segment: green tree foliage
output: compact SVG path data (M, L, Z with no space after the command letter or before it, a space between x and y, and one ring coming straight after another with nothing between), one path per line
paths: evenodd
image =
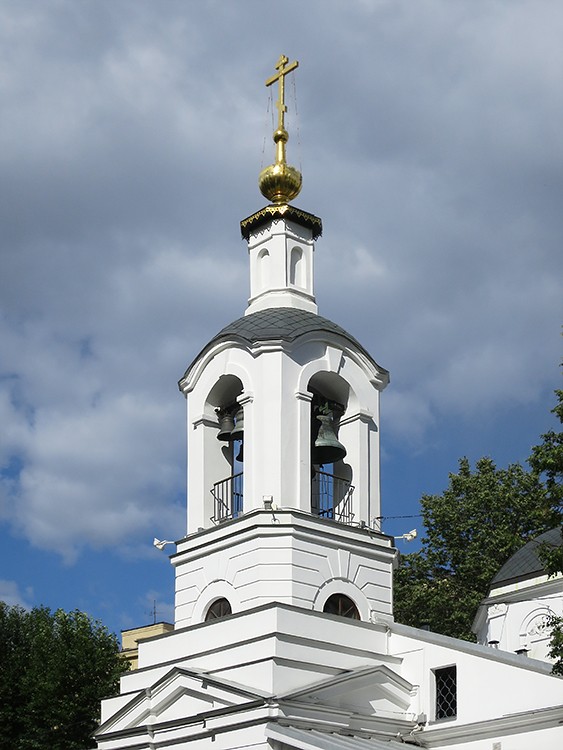
M420 551L404 555L395 576L395 617L400 622L419 627L427 624L434 632L474 641L471 624L480 601L486 596L491 580L505 561L527 541L557 524L558 514L554 508L551 495L537 473L528 471L519 464L513 464L505 469L497 469L491 458L480 458L472 472L468 458L461 458L457 474L450 474L448 488L440 495L424 495L421 502L422 514L426 531Z
M558 507L561 515L563 511L563 431L550 430L542 436L542 442L533 448L529 461L531 467L545 478L546 486L553 505ZM563 618L554 616L546 623L552 634L549 656L556 661L552 672L563 676ZM540 558L551 575L563 572L563 544L557 547L544 546L539 552ZM555 390L558 402L552 411L563 426L563 390Z
M60 609L53 613L45 606L29 611L0 602L0 721L4 746L17 750L71 750L96 747L90 736L98 724L101 698L117 693L120 674L127 670L127 662L120 653L117 638L101 624L80 611L66 612Z
M529 461L533 469L545 478L545 483L553 505L563 512L563 431L551 430L542 435L542 442L533 448ZM550 573L563 572L563 546L552 548L545 548L540 551L540 555ZM563 390L555 390L558 402L552 411L563 426Z

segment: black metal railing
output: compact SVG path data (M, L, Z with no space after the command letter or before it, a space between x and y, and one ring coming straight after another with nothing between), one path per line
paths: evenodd
M354 488L349 481L326 472L317 471L312 479L311 494L311 514L349 524L353 522L354 515L352 511L352 496Z
M214 515L212 519L215 522L221 522L229 519L238 517L242 512L243 508L243 471L229 477L214 484L211 492L214 498Z
M354 518L352 510L352 497L354 489L350 481L326 472L316 471L311 483L311 513L315 515L342 523L351 524ZM243 471L215 483L211 491L214 499L214 514L212 519L216 524L232 518L236 518L243 513Z

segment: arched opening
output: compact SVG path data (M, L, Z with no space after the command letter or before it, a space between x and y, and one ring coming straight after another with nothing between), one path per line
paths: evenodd
M216 436L223 459L224 468L211 488L214 504L212 520L218 522L239 516L243 511L243 453L244 431L244 410L237 400L244 388L240 379L232 375L225 375L220 378L209 393L207 403L215 413L219 428Z
M228 616L232 614L232 609L229 601L225 598L219 598L212 603L208 609L204 619L205 623L216 619L220 619Z
M353 488L351 484L352 475L350 466L344 462L347 452L345 445L338 439L339 422L345 412L349 396L349 386L343 379L334 373L320 372L311 378L307 389L314 395L311 402L311 512L315 515L349 524L353 519L351 504Z
M305 261L306 263L302 248L296 246L292 248L290 255L290 272L289 276L290 284L298 287L305 288L306 284Z
M351 598L341 593L335 593L328 598L323 608L323 612L344 617L349 619L360 620L360 614L355 604Z

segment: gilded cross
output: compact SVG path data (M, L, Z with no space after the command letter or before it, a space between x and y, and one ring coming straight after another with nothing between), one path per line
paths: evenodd
M299 64L297 60L288 64L288 59L285 55L281 55L275 67L278 72L268 79L264 85L269 86L277 81L279 82L278 93L278 100L276 104L279 113L278 122L278 130L284 130L284 113L288 111L285 102L285 76L298 67Z

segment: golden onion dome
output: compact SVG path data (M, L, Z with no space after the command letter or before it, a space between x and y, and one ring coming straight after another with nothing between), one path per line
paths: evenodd
M261 192L271 203L278 204L288 203L298 195L301 189L302 181L302 176L300 172L292 166L282 163L277 163L268 166L261 171L258 180L259 188Z
M296 197L300 193L302 182L302 176L300 172L292 166L285 164L272 164L262 170L260 173L258 182L261 193L272 203L277 204L282 204L287 203Z

